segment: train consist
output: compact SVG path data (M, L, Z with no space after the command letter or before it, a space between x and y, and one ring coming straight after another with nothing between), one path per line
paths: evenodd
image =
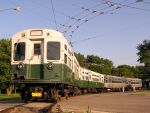
M18 83L23 84L22 99L27 101L32 99L36 99L40 98L45 99L52 99L57 100L61 96L65 96L69 94L77 95L82 93L93 92L100 92L108 90L124 90L128 87L135 89L139 89L142 87L141 83L141 79L135 78L129 78L107 75L102 74L80 67L78 62L70 45L62 33L54 30L44 29L29 29L17 33L12 37L11 66L11 77L13 81Z

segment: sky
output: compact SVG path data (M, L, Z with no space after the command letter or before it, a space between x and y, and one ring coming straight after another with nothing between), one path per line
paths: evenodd
M137 0L0 0L0 38L11 38L12 35L22 30L33 28L43 28L54 29L59 31L63 33L72 44L75 52L80 53L85 55L96 55L103 58L106 58L112 61L115 66L121 65L125 64L133 66L139 65L138 58L136 54L138 52L136 48L142 41L146 39L150 40L150 0L139 0L140 2L136 2ZM22 9L18 12L12 9L18 6Z

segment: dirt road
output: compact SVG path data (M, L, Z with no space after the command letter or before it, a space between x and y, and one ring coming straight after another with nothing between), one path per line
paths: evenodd
M4 110L4 109L12 107L18 105L23 104L23 101L20 99L13 99L9 100L0 100L0 111Z
M67 100L62 101L64 102L57 103L60 105L61 109L66 110L66 109L73 110L78 110L87 111L89 105L89 109L93 111L97 111L97 113L103 112L120 113L150 113L150 96L142 95L135 95L127 93L104 93L102 94L86 95L82 96L74 97Z
M34 102L32 103L25 103L21 105L9 108L10 109L7 109L0 111L0 113L49 113L51 106L52 105L54 104L52 103L46 102L48 103L44 102Z

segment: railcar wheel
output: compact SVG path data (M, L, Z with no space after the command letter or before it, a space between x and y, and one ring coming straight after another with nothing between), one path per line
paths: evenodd
M77 96L77 95L81 95L81 90L77 87L75 87L74 91L74 95Z
M68 93L69 93L67 89L64 90L64 94L66 101L68 98Z
M26 103L30 103L31 101L31 97L29 92L27 91L25 91L24 98L24 99Z

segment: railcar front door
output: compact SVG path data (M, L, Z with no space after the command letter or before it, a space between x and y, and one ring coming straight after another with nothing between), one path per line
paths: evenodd
M32 41L31 52L32 52L31 55L32 55L30 63L30 77L33 79L43 79L43 57L44 59L43 52L43 40L39 40L35 41Z

